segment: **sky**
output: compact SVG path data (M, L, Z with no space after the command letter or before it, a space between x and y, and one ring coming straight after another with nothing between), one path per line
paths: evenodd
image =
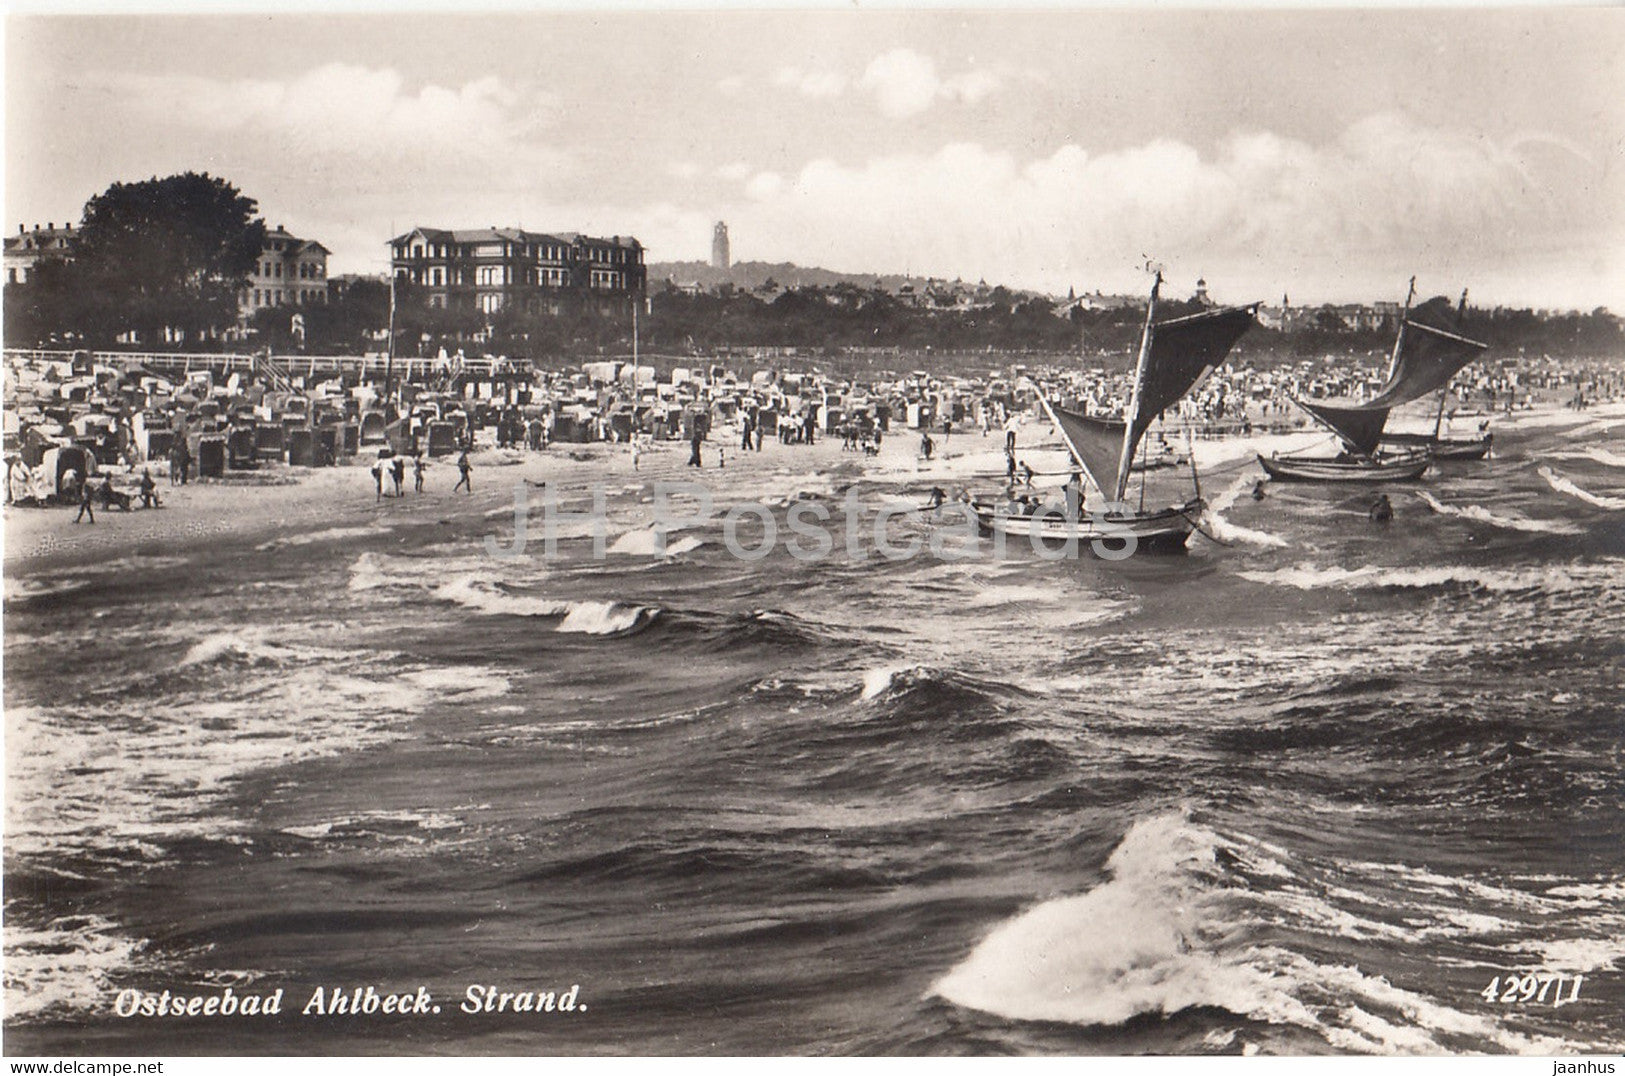
M787 261L847 272L911 273L1049 291L1144 292L1147 262L1162 266L1173 290L1187 291L1203 276L1216 300L1312 303L1403 299L1410 275L1424 294L1471 292L1475 304L1625 310L1625 8L1282 10L1194 9L868 10L849 5L818 10L597 10L365 14L13 16L6 21L6 227L78 220L86 200L111 184L195 169L225 178L258 202L265 220L328 246L331 273L386 271L388 238L416 227L509 227L638 237L652 262L709 258L713 223L727 221L735 260Z

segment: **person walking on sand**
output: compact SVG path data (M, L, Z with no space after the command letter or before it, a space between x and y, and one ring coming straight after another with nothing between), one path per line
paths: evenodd
M376 495L375 502L381 502L383 491L383 479L385 464L381 455L380 458L376 460L371 469L375 481Z
M78 482L79 512L73 522L77 524L88 515L90 525L95 523L93 508L93 493L92 488L88 480L81 478Z
M759 421L753 424L753 431L755 450L758 453L762 451L764 435L764 431L762 426Z
M391 466L391 475L397 499L403 495L403 487L405 468L404 458L396 457Z
M416 493L422 493L424 490L424 478L426 467L423 456L420 452L414 459L414 484Z
M638 436L634 435L631 441L629 452L633 468L635 472L639 471L639 467L641 451L641 444Z
M456 492L460 488L466 488L468 493L472 494L471 477L472 466L466 448L460 456L457 464L460 472L460 479L454 486L452 492Z
M701 434L696 429L691 438L691 455L686 466L699 467L703 467L701 455L701 446L703 438Z
M934 448L934 443L928 433L922 433L921 444L921 452L925 462L929 463L931 461Z

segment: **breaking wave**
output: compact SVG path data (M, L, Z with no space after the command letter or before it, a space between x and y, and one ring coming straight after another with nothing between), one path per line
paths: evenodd
M1573 496L1591 505L1608 510L1618 510L1625 509L1625 498L1600 495L1594 494L1580 487L1567 478L1558 474L1551 469L1543 466L1538 471L1553 489Z
M561 618L554 631L567 634L614 635L640 630L654 621L661 613L657 607L598 600L562 600L517 593L465 576L451 580L434 590L435 596L485 615L545 618Z
M953 1004L1012 1020L1061 1022L1087 1026L1117 1026L1143 1014L1170 1015L1194 1008L1218 1008L1255 1021L1308 1029L1338 1050L1363 1053L1443 1053L1466 1041L1478 1048L1520 1053L1560 1051L1569 1045L1558 1039L1522 1034L1505 1026L1498 1014L1486 1017L1459 1010L1349 965L1317 962L1274 943L1266 924L1278 922L1342 937L1382 936L1415 943L1426 932L1386 923L1332 902L1359 895L1291 884L1302 868L1284 861L1287 853L1259 840L1228 838L1173 811L1137 821L1126 832L1105 863L1106 880L1080 894L1045 901L996 926L967 956L932 986L931 993ZM1471 932L1482 924L1452 925L1441 916L1441 930Z
M1574 534L1582 529L1566 522L1535 520L1522 517L1497 515L1478 505L1459 507L1444 504L1425 491L1417 491L1417 496L1430 506L1435 513L1462 518L1503 528L1538 533Z
M704 546L703 540L693 536L674 537L667 535L664 550L659 545L659 533L653 528L627 531L607 549L610 554L637 556L655 556L676 557Z
M1327 567L1302 564L1271 570L1245 570L1238 573L1241 577L1254 582L1307 590L1333 588L1350 590L1369 589L1423 589L1459 587L1497 592L1568 591L1595 585L1595 580L1578 579L1570 570L1560 567L1501 569L1460 566L1417 568L1366 566L1359 568Z
M1276 535L1235 524L1222 514L1233 506L1243 492L1252 488L1259 479L1256 474L1247 473L1239 476L1210 503L1203 522L1211 536L1222 542L1232 543L1239 542L1267 548L1285 548L1289 543Z

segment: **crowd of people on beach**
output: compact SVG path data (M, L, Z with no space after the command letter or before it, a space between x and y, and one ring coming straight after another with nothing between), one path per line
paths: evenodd
M661 438L687 440L689 467L726 469L728 447L755 456L775 435L782 446L815 446L821 434L838 440L842 451L877 457L893 425L919 433L917 461L934 465L955 433L1005 434L1004 480L1011 489L1031 487L1036 473L1015 452L1015 424L1044 418L1035 407L1039 395L1098 418L1118 414L1131 391L1127 369L1088 368L1072 359L1047 365L1015 366L977 378L881 373L866 381L771 371L741 379L714 366L651 383L641 366L630 381L620 363L587 364L605 371L540 374L520 404L485 403L475 397L426 409L407 392L388 398L402 431L389 426L389 445L372 464L376 501L406 495L406 468L412 468L412 492L424 493L430 454L456 450L458 478L451 492L471 494L475 439L492 436L499 449L545 451L592 440L625 442L635 472ZM150 459L142 454L140 407L131 384L91 370L102 386L56 409L76 415L111 415L118 462L96 461L106 446L86 447L88 476L40 460L40 441L22 445L8 432L6 503L76 506L75 521L93 522L96 509L159 508L158 481L166 474L171 487L185 487L200 473L188 424L202 415L203 429L223 438L218 422L250 388L233 388L231 398L178 391L164 398L162 423L170 433ZM1382 384L1383 356L1328 357L1265 369L1224 364L1165 416L1170 428L1201 438L1304 429L1308 424L1292 400L1363 396ZM1478 364L1461 373L1453 388L1443 430L1454 419L1544 402L1579 409L1625 396L1625 372L1597 362L1565 363L1543 358ZM53 390L65 394L70 382L37 377L28 384L49 417ZM44 443L44 448L90 445L77 419ZM386 407L381 386L364 384L344 390L365 409ZM1147 447L1156 460L1175 458L1166 439ZM453 425L456 444L437 443L429 432ZM712 424L738 432L723 443L713 438ZM306 406L313 415L328 398L311 393ZM97 391L122 404L97 404Z

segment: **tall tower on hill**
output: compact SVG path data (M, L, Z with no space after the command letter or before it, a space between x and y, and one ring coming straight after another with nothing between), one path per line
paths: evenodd
M713 268L725 270L730 268L731 262L728 229L725 222L719 221L715 224L714 232L711 263Z

